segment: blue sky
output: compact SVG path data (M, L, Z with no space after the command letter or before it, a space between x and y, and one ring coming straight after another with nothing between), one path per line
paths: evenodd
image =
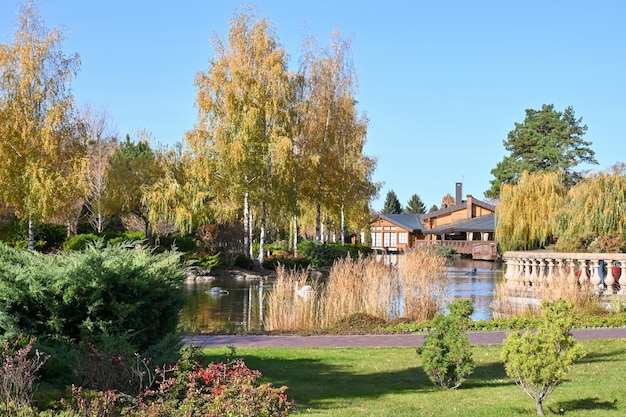
M623 122L626 118L626 1L592 1L424 1L420 0L375 2L331 0L278 1L260 0L253 3L261 15L274 24L278 37L289 55L291 69L297 69L304 37L314 35L325 46L334 27L352 39L354 65L359 82L358 105L370 120L365 153L379 159L373 180L385 182L378 199L373 202L373 209L381 209L387 192L393 188L403 206L415 192L427 206L440 205L443 195L455 193L455 182L463 182L463 193L482 199L492 177L490 172L506 153L502 143L516 122L522 122L527 108L537 109L552 102L560 112L571 105L589 129L584 139L591 141L599 166L588 167L602 171L617 162L626 162ZM181 141L185 131L192 129L196 119L194 73L207 70L212 53L210 39L213 32L225 40L230 18L243 2L226 0L107 0L41 0L38 7L48 28L62 26L67 36L62 46L66 53L78 52L83 63L72 88L77 102L107 111L121 136L143 129L151 131L156 141L168 145ZM9 41L15 28L16 0L0 1L0 44Z

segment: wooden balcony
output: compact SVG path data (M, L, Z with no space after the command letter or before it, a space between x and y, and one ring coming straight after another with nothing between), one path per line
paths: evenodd
M498 256L496 249L496 245L494 241L464 240L416 240L414 243L415 246L431 246L433 245L446 246L450 247L460 254L465 255L471 255L472 259L477 260L496 260Z

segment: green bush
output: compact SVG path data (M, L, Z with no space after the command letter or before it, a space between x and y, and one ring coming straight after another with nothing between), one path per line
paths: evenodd
M440 255L448 257L455 257L459 256L458 252L453 248L447 245L438 245L436 251L438 255Z
M67 228L61 225L49 224L36 224L34 230L35 246L35 250L42 252L48 252L61 248L63 243L67 236ZM9 245L19 249L26 249L28 246L28 223L24 221L15 221L4 235L2 239Z
M280 257L265 258L262 264L263 268L271 270L275 270L279 264L289 269L299 268L304 270L310 266L310 261L305 258Z
M177 235L175 236L162 236L158 238L158 244L165 249L170 249L174 247L179 251L185 253L190 252L196 250L196 241L194 237L189 235L183 236Z
M241 268L247 269L250 266L251 260L248 256L242 255L238 255L234 260L234 266Z
M50 255L20 252L0 243L0 333L16 334L22 332L42 338L60 339L68 341L93 340L104 334L112 335L129 333L132 345L139 350L145 349L176 329L179 312L185 301L182 285L185 275L185 269L180 261L180 253L169 251L157 254L139 245L90 245L82 252L61 253Z
M298 253L309 260L311 266L315 268L331 266L337 259L341 259L346 257L349 255L356 259L360 253L359 248L353 245L343 245L335 243L328 243L318 244L312 241L303 241L298 244Z
M185 254L184 259L189 262L194 264L198 264L210 271L224 266L226 265L226 260L221 252L213 255L201 255L195 252L192 252Z
M554 303L544 301L542 305L543 313L536 332L517 332L509 334L504 342L501 355L508 376L535 401L538 416L543 414L543 402L565 378L573 363L585 356L583 349L570 332L575 322L575 310L572 301L560 300Z
M447 389L457 389L473 371L475 366L472 356L472 352L466 330L470 322L470 317L473 312L473 307L470 299L458 299L449 304L449 315L438 314L433 321L434 328L427 335L422 346L418 351L422 359L424 370L433 383Z
M68 251L77 251L84 250L88 244L92 244L101 238L97 235L92 233L86 234L79 234L68 237L63 244L63 250Z
M109 232L105 234L105 239L108 245L117 245L124 244L131 241L142 241L146 239L145 232L141 231L125 231L120 233L114 232Z

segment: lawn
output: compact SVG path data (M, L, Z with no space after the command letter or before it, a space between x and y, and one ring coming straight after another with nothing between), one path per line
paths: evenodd
M244 359L249 367L261 371L266 382L288 386L288 395L296 404L297 410L294 415L311 416L463 416L490 417L535 415L535 404L526 394L507 378L499 358L501 346L473 347L476 370L460 389L451 392L434 387L421 368L421 361L413 348L248 348L236 349L235 357ZM626 339L588 341L583 343L587 356L573 367L568 378L544 403L546 415L587 416L626 416ZM225 361L229 351L224 348L212 348L205 351L210 361Z

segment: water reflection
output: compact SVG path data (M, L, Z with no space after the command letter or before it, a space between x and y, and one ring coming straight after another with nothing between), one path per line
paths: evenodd
M261 281L251 281L232 279L216 279L209 282L188 284L186 288L187 302L181 314L181 323L184 330L205 332L245 330L253 332L263 330L263 299L266 292L271 291L272 285L271 280ZM460 259L451 262L448 269L449 277L453 284L451 295L455 297L466 297L472 299L475 309L473 320L492 319L491 305L496 284L502 277L502 264L486 261L474 261L466 259ZM211 288L221 287L225 292L211 291Z
M493 313L491 306L493 301L495 288L497 284L502 278L502 264L488 261L475 261L467 259L459 259L451 262L448 270L449 276L453 283L452 296L470 298L474 304L475 311L472 317L473 320L487 320L493 318Z

